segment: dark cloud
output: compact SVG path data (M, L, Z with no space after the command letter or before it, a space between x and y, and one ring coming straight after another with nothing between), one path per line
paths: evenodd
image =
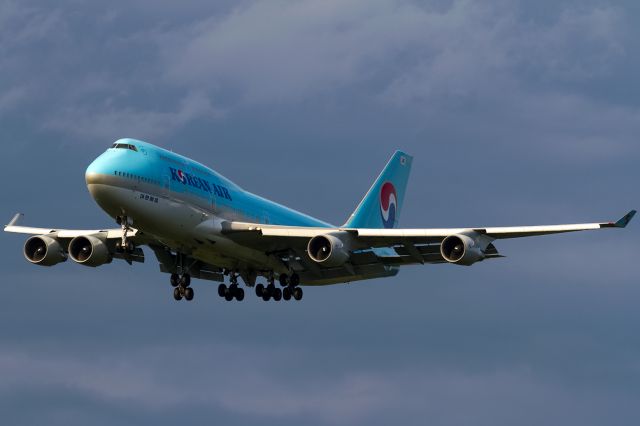
M33 225L90 228L112 225L87 194L83 177L86 166L117 137L134 136L170 148L210 165L248 189L335 223L343 223L393 150L401 147L417 157L401 223L407 226L513 225L614 219L638 204L639 113L637 5L632 2L431 1L195 2L113 2L102 5L72 1L3 2L0 6L0 115L2 203L0 214L8 221L16 209L27 213L26 222ZM240 424L488 424L637 424L640 389L640 349L636 337L639 270L634 261L637 223L626 230L499 242L498 249L509 257L465 268L446 265L405 268L397 278L307 290L302 304L266 304L252 297L239 304L218 300L214 285L197 282L195 302L174 304L167 280L151 257L144 265L111 264L95 271L67 263L52 269L35 268L22 260L22 237L4 235L0 262L5 273L0 308L0 412L9 424L174 424L178 422Z

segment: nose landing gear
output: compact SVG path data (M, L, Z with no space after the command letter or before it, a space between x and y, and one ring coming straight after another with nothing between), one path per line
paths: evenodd
M122 236L120 241L116 243L116 251L120 253L124 253L129 254L133 253L135 249L135 245L128 238L128 234L131 230L130 225L130 219L126 216L118 216L115 221L121 226L122 232Z

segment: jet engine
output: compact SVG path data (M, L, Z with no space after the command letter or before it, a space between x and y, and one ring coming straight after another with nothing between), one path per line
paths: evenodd
M31 237L25 242L24 249L24 256L31 263L43 266L51 266L67 260L67 256L64 250L60 244L56 239L44 235Z
M447 236L442 242L440 249L442 257L448 262L460 265L468 266L484 259L485 255L483 248L479 243L478 239L471 238L470 236L462 234Z
M106 243L102 240L94 236L80 236L73 238L69 244L69 254L73 261L86 266L96 267L112 261L112 255Z
M314 236L308 243L307 250L309 257L314 261L327 267L334 267L343 265L349 259L350 255L348 245L343 239L331 234Z

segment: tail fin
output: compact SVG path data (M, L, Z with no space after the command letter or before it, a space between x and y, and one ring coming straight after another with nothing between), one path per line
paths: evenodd
M397 225L402 207L407 184L411 168L412 157L404 152L396 151L365 196L344 226L351 228L393 228Z

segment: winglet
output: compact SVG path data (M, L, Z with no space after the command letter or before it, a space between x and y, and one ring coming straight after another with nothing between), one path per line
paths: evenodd
M21 213L17 213L12 219L5 227L15 226L18 222L24 215Z
M615 222L614 226L620 228L625 228L632 219L636 213L636 210L632 210L629 212L623 217L616 222Z

